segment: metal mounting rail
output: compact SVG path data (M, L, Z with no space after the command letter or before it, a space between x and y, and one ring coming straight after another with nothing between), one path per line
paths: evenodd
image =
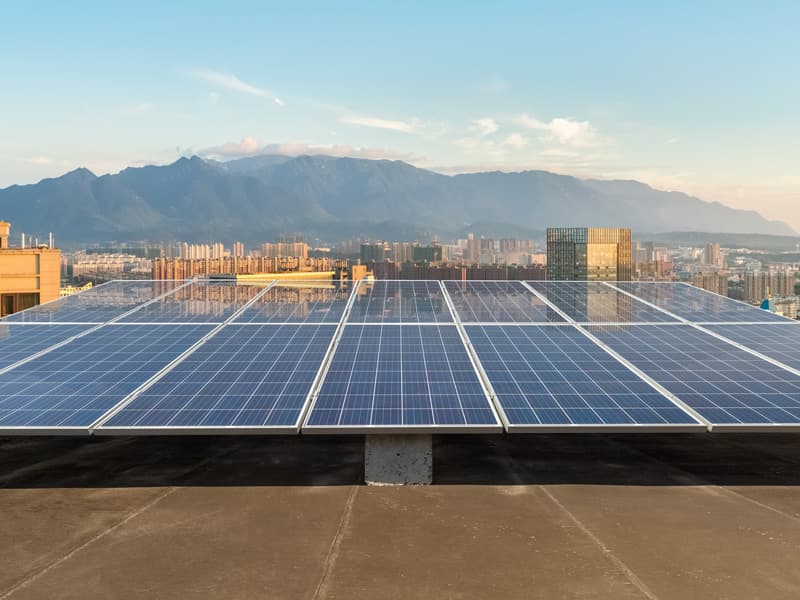
M353 287L349 298L324 357L312 384L309 394L303 406L298 422L298 428L301 432L307 425L307 421L317 401L323 383L331 364L345 327L362 281L358 279Z
M496 420L507 430L510 424L504 409L500 403L489 379L466 331L443 281L439 282L445 302L450 312L460 337L469 357L477 376L483 387L491 408Z

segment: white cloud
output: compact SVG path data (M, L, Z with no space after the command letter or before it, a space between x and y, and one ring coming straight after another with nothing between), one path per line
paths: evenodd
M680 142L680 137L674 137L667 139L664 143L664 145L671 145Z
M539 120L524 113L517 119L518 123L528 128L544 132L541 141L552 142L577 147L589 147L599 145L599 140L596 131L588 121L577 121L567 118L557 117L547 122Z
M251 95L271 100L276 104L280 106L284 106L285 102L270 90L245 82L232 73L228 73L204 69L198 69L190 72L191 76L216 86L237 92Z
M412 155L400 154L384 148L373 148L352 146L340 144L328 144L318 145L299 142L261 144L255 137L247 136L238 142L230 142L217 146L199 150L197 154L206 158L231 159L259 155L278 155L289 156L312 155L324 155L338 157L344 157L414 161L423 161L423 158Z
M340 122L353 125L374 128L398 131L406 133L412 133L418 130L421 124L418 120L414 119L407 121L386 119L382 118L366 116L357 116L345 116L340 118Z
M498 131L499 127L496 121L491 118L487 117L478 119L472 121L472 125L469 130L477 131L481 136L489 135Z
M524 148L528 143L528 139L519 133L512 133L505 139L503 143L508 146L511 146L515 148L520 149Z
M264 146L252 136L246 136L238 142L228 142L218 146L208 148L198 153L203 156L211 156L221 158L227 157L231 158L248 156L261 153Z

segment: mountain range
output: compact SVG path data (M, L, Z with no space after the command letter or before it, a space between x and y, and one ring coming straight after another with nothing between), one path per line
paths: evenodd
M754 211L738 210L681 193L660 191L636 181L587 180L543 171L473 173L450 176L422 169L401 161L305 156L262 155L223 163L199 158L182 158L169 165L128 168L116 174L98 176L83 168L32 185L16 185L0 190L0 219L11 221L15 231L42 234L53 231L61 242L96 243L111 241L209 240L261 242L282 233L297 232L331 241L359 235L375 238L426 240L433 236L447 238L473 230L478 234L513 237L537 237L549 226L630 226L636 234L681 231L791 235L795 232L785 223L767 220Z

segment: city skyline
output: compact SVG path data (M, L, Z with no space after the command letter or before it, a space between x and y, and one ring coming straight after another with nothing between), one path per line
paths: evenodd
M661 189L679 190L734 207L751 209L800 229L800 177L795 140L800 132L793 105L800 86L789 74L800 46L791 29L799 10L791 3L771 3L769 7L673 4L663 9L618 4L564 9L541 5L462 9L444 3L420 13L347 3L332 10L321 4L303 10L242 5L240 10L211 6L196 12L144 3L131 9L90 4L80 13L54 4L34 16L21 7L6 9L11 27L0 42L6 89L0 101L4 130L0 145L0 187L36 181L83 165L100 174L142 164L164 164L189 153L220 160L264 152L311 153L399 159L439 172L541 169L584 177L637 179Z

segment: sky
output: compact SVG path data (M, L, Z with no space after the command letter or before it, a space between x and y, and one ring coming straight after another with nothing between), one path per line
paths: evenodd
M145 164L164 164L190 154L223 160L265 152L325 154L397 159L444 173L540 169L582 177L640 180L660 189L682 191L784 221L800 232L800 2L640 2L374 2L230 2L49 2L4 4L0 21L0 187L33 182L84 166L99 174Z

